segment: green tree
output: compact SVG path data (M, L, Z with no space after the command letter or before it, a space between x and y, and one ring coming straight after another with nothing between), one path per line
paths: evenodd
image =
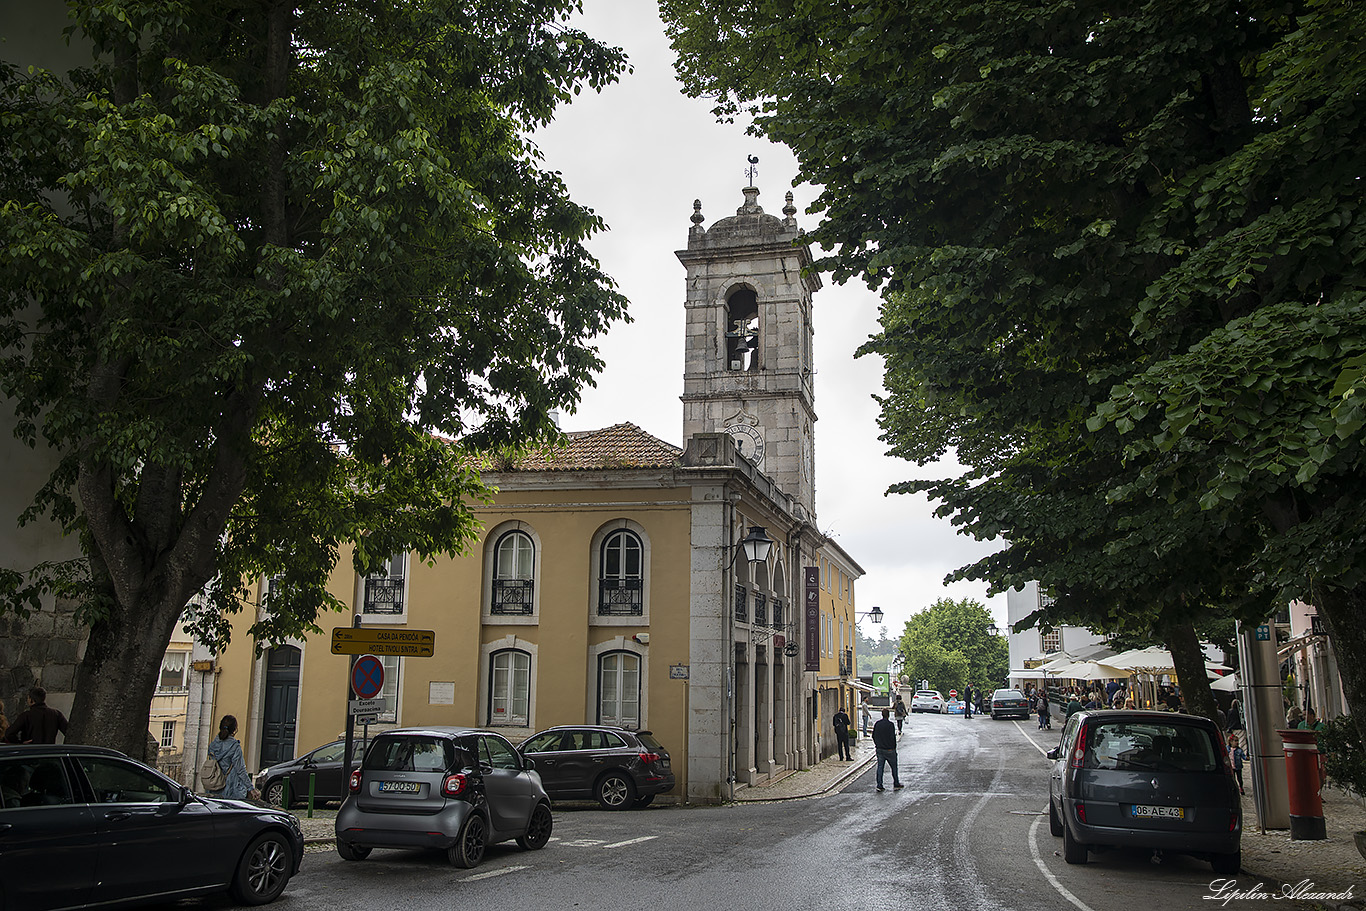
M354 568L365 574L394 552L457 553L477 530L467 502L487 496L473 453L553 436L550 410L571 407L601 364L590 341L624 313L625 302L583 246L602 221L574 201L525 136L582 87L600 88L623 71L623 55L562 24L575 0L380 0L371 3L81 0L71 3L74 39L92 47L93 65L67 75L0 66L0 118L6 133L0 219L0 386L16 403L19 439L53 446L63 459L28 514L49 513L80 538L88 562L73 576L71 567L12 568L3 577L11 607L27 611L45 589L74 598L90 631L71 716L71 740L104 743L141 756L161 654L187 601L209 583L209 608L189 615L199 638L220 647L254 577L280 577L267 611L250 629L259 644L315 627L320 610L339 606L323 587L344 542L354 542Z
M840 5L774 0L732 6L709 0L661 0L687 91L715 96L721 116L751 109L757 131L794 148L803 179L823 188L812 208L824 217L812 237L830 253L820 264L840 281L856 275L885 292L881 331L865 348L887 359L882 427L895 453L924 464L952 450L967 473L900 486L930 493L968 534L1008 539L1008 547L958 575L989 579L998 590L1036 578L1058 594L1057 614L1103 630L1157 634L1174 649L1182 678L1196 680L1193 625L1228 616L1255 618L1296 596L1317 604L1337 648L1353 718L1366 718L1366 611L1362 417L1366 322L1362 197L1366 8L1327 0L1097 4L861 0Z
M968 682L979 691L988 691L1000 685L1009 672L1008 645L1003 637L988 635L987 629L994 623L991 614L981 602L968 598L957 600L941 598L924 610L912 616L906 623L898 644L907 659L904 673L913 681L930 680L933 687L945 691L951 688L962 689Z

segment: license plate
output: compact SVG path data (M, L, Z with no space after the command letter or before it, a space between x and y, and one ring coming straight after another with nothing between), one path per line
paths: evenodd
M667 757L660 760L660 766L664 769L670 769L670 761Z
M1131 818L1165 818L1184 819L1184 807L1140 805L1132 805L1131 810Z
M415 782L387 781L379 782L379 791L384 792L415 793L419 791L420 787L419 783Z

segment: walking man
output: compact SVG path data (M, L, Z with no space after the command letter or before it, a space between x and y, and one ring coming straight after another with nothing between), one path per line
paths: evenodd
M964 712L965 718L971 718L973 713L973 704L974 694L971 685L967 684L964 689Z
M882 717L873 727L872 738L876 751L877 766L876 777L876 790L884 791L884 763L890 764L894 789L902 789L897 764L897 731L896 724L890 720L890 710L883 708Z
M840 760L852 760L849 744L849 729L852 723L848 714L844 711L843 707L839 706L833 720L835 736L838 746L838 754Z

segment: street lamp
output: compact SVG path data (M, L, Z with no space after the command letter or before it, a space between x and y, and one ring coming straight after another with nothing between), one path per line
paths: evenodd
M988 636L995 637L1000 634L1000 630L993 622L988 625L986 629Z
M763 563L767 561L774 542L766 533L766 529L762 526L751 526L747 536L740 541L735 554L732 558L732 564L739 553L743 551L749 563Z
M857 624L859 617L869 617L873 623L880 624L884 618L884 613L880 607L874 606L870 611L864 612L855 612L855 621Z

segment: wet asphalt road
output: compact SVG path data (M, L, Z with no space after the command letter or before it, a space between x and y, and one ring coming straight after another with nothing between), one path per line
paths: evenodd
M1033 723L915 714L908 719L898 754L905 789L876 792L871 768L837 793L807 800L704 808L661 808L613 813L586 804L557 807L554 838L542 852L523 852L512 843L491 847L483 864L472 871L452 868L439 853L376 850L364 863L344 863L333 853L308 854L303 870L273 908L277 911L422 911L453 908L590 909L681 909L902 911L1132 911L1149 905L1165 910L1215 907L1206 898L1216 877L1205 862L1172 856L1155 865L1148 852L1113 851L1095 855L1087 866L1068 866L1060 856L1061 840L1049 836L1045 811L1048 765L1041 752L1054 744L1058 731L1036 732ZM233 907L225 898L189 904L214 909Z

